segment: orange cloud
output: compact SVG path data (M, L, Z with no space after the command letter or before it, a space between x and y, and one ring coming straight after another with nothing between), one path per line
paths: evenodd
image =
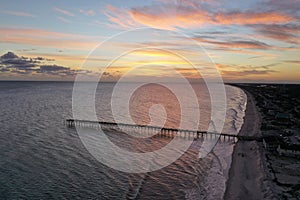
M5 28L1 28L0 31L1 36L0 41L2 43L8 43L23 44L35 46L41 46L58 48L75 49L81 49L79 50L85 49L89 50L94 47L98 44L100 40L98 42L95 37L80 35L49 31L38 29L21 29Z
M133 54L138 55L139 55L147 57L154 57L152 56L159 57L173 57L175 50L174 52L170 51L157 49L152 49L147 48L143 49L139 49L134 51Z
M175 29L178 27L185 28L192 27L196 27L202 24L207 23L210 19L209 14L202 10L190 7L179 7L176 5L169 5L168 7L164 7L157 5L156 6L152 6L140 8L135 8L130 10L129 13L132 19L141 24L156 28L171 29L169 30Z
M105 10L104 13L108 18L110 21L114 23L114 25L110 24L108 26L115 28L123 29L127 29L129 28L138 26L139 24L132 19L129 14L127 10L123 9L119 9L113 6L109 5L107 5Z
M291 16L273 12L269 13L265 12L261 13L257 12L234 12L232 13L218 13L215 17L216 23L221 24L229 25L234 24L240 25L259 24L267 24L286 23L294 20Z
M222 75L223 78L229 80L250 79L254 80L260 78L269 79L270 75L275 76L273 75L277 73L280 71L271 68L278 64L279 63L275 63L267 65L258 66L246 65L247 66L239 65L233 65L217 63L216 65L220 71Z
M127 28L144 25L157 28L172 30L179 28L187 28L200 27L207 24L220 25L230 25L234 24L239 25L262 24L268 24L285 23L293 21L295 19L288 15L275 12L252 12L248 11L244 12L211 12L203 8L199 5L190 6L189 4L168 4L158 4L149 6L133 8L129 10L119 9L112 6L107 6L107 10L110 10L106 14L111 22L120 27Z

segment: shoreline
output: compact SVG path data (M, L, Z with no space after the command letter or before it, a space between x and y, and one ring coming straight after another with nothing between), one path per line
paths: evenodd
M264 164L262 150L257 141L238 141L235 145L233 150L231 166L230 166L228 179L226 182L226 189L223 198L226 199L264 199L266 190L265 184L266 176L264 170ZM253 96L247 91L243 90L247 96L247 102L245 114L244 118L244 122L238 134L248 136L261 136L260 124L261 126L261 116L256 107L256 104Z

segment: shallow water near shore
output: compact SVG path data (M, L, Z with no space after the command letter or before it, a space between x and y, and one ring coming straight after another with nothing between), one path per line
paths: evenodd
M218 143L211 154L199 160L199 150L202 144L202 140L195 140L187 152L175 162L160 170L142 174L129 174L115 170L97 161L86 149L82 143L75 129L64 126L63 121L67 118L72 118L72 91L73 83L47 82L0 82L0 108L1 112L0 123L1 127L0 144L0 199L16 199L20 198L33 199L60 198L137 199L221 199L224 193L234 145L232 141ZM165 108L167 114L166 127L177 127L180 113L172 95L166 95L165 89L155 85L149 85L134 96L130 110L133 120L139 124L149 124L149 108L156 103L162 104ZM245 112L246 96L244 92L238 88L225 85L227 97L227 112L226 121L223 131L225 133L237 134L242 124ZM156 137L140 140L132 140L126 135L114 130L105 132L114 143L132 151L143 152L161 148L169 142L171 138ZM99 120L112 121L113 118L109 104L114 83L104 83L97 89L96 100L96 112ZM201 117L199 129L204 130L210 122L210 107L209 94L201 84L194 84L193 88L198 93ZM162 119L161 112L153 112L154 118L153 123L159 123ZM190 108L186 105L179 105L184 106L192 112L194 108Z

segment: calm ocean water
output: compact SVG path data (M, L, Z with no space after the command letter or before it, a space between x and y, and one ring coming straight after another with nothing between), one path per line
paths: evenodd
M160 170L143 174L129 174L112 169L97 161L86 149L82 143L75 129L66 127L63 123L65 118L72 118L72 93L73 83L49 82L0 82L0 199L46 199L50 198L69 199L73 198L92 199L221 199L225 190L228 171L231 163L231 156L233 148L233 142L221 142L217 144L212 153L202 159L198 157L201 141L194 141L189 150L175 162ZM166 127L176 127L180 121L179 116L178 103L173 95L160 86L154 84L145 86L131 97L130 113L135 123L142 124L148 124L150 120L148 109L154 104L160 103L164 107L167 114ZM226 85L227 103L227 111L226 122L223 132L236 134L242 125L246 99L244 92L238 88ZM123 134L119 134L112 130L107 133L110 139L121 147L140 152L148 151L161 148L171 140L157 137L150 139L134 141ZM109 121L113 120L110 106L111 94L114 84L110 83L104 83L97 89L96 102L97 119ZM193 85L199 99L199 103L201 110L201 119L199 129L205 130L210 120L210 109L209 94L200 83ZM158 123L163 119L161 113L154 110L153 124ZM124 114L120 105L119 119L121 119ZM119 94L113 98L122 98L122 93ZM194 108L183 105L192 111ZM126 85L124 85L124 94L126 91Z

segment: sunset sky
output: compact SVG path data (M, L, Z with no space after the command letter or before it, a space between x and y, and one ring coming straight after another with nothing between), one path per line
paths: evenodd
M300 0L253 0L249 1L235 0L162 0L97 1L93 0L85 1L76 0L64 1L13 0L1 2L0 13L0 44L0 80L73 80L77 73L86 73L92 75L96 71L103 71L103 80L114 81L138 66L129 76L133 79L142 79L148 77L175 77L173 68L186 78L197 79L199 75L181 56L208 74L210 60L218 70L225 82L300 82ZM98 46L102 49L91 54L91 51L105 40L105 46ZM110 63L109 69L103 69ZM88 62L84 62L89 54ZM124 57L123 53L130 51Z

